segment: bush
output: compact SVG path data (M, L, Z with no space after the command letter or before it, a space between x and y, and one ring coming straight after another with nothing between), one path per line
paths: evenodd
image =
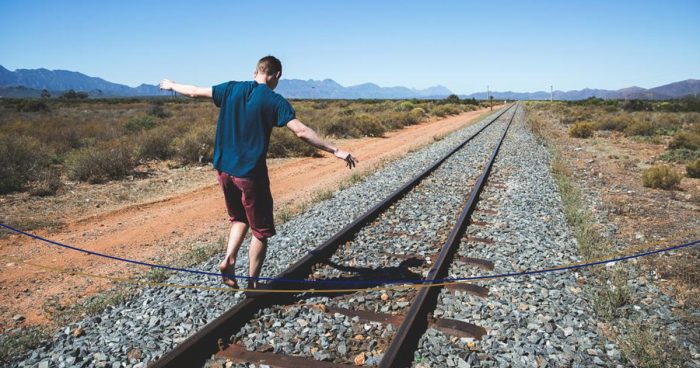
M426 112L423 108L417 107L415 108L414 108L409 112L409 116L417 122L423 120L426 114Z
M362 136L376 137L380 137L385 133L387 129L375 118L367 114L361 114L355 118L354 124L356 125L358 130Z
M582 138L588 138L593 136L594 130L594 124L587 122L579 122L570 126L569 130L569 134L571 137Z
M45 196L54 195L60 188L62 184L60 177L60 171L54 168L48 167L39 173L36 179L32 184L30 191L30 194L36 196Z
M83 100L88 98L88 94L85 92L76 92L75 90L71 89L61 95L60 99L71 100Z
M627 126L624 131L625 135L630 136L653 136L656 132L656 128L652 122L648 121L634 121Z
M129 119L123 126L126 131L132 133L138 132L143 130L147 130L151 129L155 127L155 122L152 116L144 116L142 117L137 117Z
M682 131L675 134L673 140L669 144L668 149L678 149L683 148L691 150L696 150L700 149L700 134L693 132L688 132Z
M460 98L456 95L452 94L447 97L446 97L444 101L448 103L451 103L456 104L460 103Z
M677 187L681 181L681 176L670 167L666 165L657 165L643 171L642 176L643 185L646 187L664 189L672 189Z
M203 163L212 161L215 141L215 136L216 126L200 126L194 128L181 137L178 138L174 141L175 155L180 162L184 164L191 163Z
M452 104L447 104L443 105L440 105L435 107L431 112L434 115L440 117L445 117L445 116L458 114L462 112L459 108Z
M355 123L355 116L337 115L332 117L330 121L323 127L323 132L325 135L332 136L339 138L349 138L360 137L362 134L358 129Z
M168 127L159 127L151 130L141 132L136 139L136 152L138 160L153 159L168 159L173 156L174 151L172 145L176 135L175 129Z
M71 152L66 159L66 166L68 173L68 177L74 180L86 181L90 183L100 183L112 179L119 179L124 177L130 173L137 164L133 157L133 148L131 144L123 140L103 143Z
M621 116L611 116L613 117L603 118L596 123L596 129L598 130L613 131L617 131L622 132L626 129L630 122L628 118Z
M415 104L413 102L409 101L402 101L395 109L395 111L409 111L415 108Z
M9 136L2 136L0 139L0 194L9 193L23 189L27 182L38 177L41 172L50 164L51 159L51 155L46 146L33 137L23 136L15 137Z
M268 150L268 157L272 158L291 157L309 157L319 155L316 149L295 136L289 129L273 129Z
M697 159L691 163L686 166L686 168L687 176L691 178L700 178L700 159Z
M50 110L49 106L43 101L39 100L27 99L22 99L16 106L17 111L24 112L49 112Z
M662 154L658 156L659 161L660 160L671 162L687 162L695 160L700 158L700 150L692 150L685 148L681 148L679 149L674 149L668 150Z
M162 105L162 101L161 103L156 103L152 105L148 112L148 115L157 117L158 118L166 118L170 116L170 113L166 111Z

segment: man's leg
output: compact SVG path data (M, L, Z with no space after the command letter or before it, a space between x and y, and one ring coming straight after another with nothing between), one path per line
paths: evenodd
M242 203L243 192L236 186L232 177L226 173L222 172L217 172L217 179L222 188L228 213L232 224L224 258L218 267L223 274L235 275L235 265L238 251L248 230L249 226L246 222L246 213ZM224 284L238 289L237 279L224 276L223 279Z
M219 265L219 268L222 274L226 274L235 275L235 265L239 249L248 230L248 225L242 222L235 221L232 224L224 258ZM231 278L224 276L223 279L224 284L238 289L237 279Z
M261 240L254 236L252 236L249 252L249 277L255 278L259 277L264 260L266 255L267 247L268 240L265 238ZM248 279L248 288L253 289L257 288L257 280L253 279Z

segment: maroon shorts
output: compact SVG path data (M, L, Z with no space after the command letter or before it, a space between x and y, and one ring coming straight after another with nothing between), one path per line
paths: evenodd
M223 172L218 172L217 179L223 190L227 209L231 222L236 221L245 223L249 225L254 236L261 240L275 235L275 230L273 216L273 202L270 190L269 179L266 175L255 178L243 178L235 177Z

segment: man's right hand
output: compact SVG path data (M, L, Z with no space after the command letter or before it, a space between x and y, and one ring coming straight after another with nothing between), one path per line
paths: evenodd
M350 169L354 168L359 160L351 155L350 153L339 149L338 149L333 153L336 157L345 161L348 168Z

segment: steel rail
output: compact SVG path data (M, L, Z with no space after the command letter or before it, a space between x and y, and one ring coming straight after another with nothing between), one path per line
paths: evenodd
M204 326L184 341L149 366L154 368L169 367L187 367L202 366L208 358L226 345L231 335L244 326L258 311L270 306L281 303L285 300L289 300L294 296L278 293L265 293L264 288L281 289L295 287L296 283L280 282L272 282L262 285L260 290L250 295L217 318ZM376 205L357 218L319 246L312 250L299 260L280 273L276 278L281 279L304 279L310 274L313 266L332 256L339 246L352 239L360 229L375 219L390 206L401 198L448 159L515 105L511 105L501 111L480 129L434 163ZM308 288L308 284L303 285Z
M418 345L420 338L426 330L429 324L428 314L433 310L437 302L437 298L442 287L421 288L413 300L404 320L383 356L379 366L386 368L411 366L414 359L414 352ZM469 224L471 215L476 207L481 192L487 181L496 157L509 129L517 111L517 102L516 107L496 146L493 151L487 164L477 181L455 225L451 231L434 264L426 277L426 280L435 280L445 277L452 259Z

